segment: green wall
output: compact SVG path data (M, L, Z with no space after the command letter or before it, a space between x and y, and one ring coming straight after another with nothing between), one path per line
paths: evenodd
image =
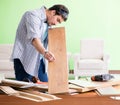
M119 47L120 43L119 39L120 31L120 0L0 0L0 44L5 43L13 43L14 41L16 30L17 27L23 13L27 10L35 9L40 7L44 4L47 8L55 4L61 3L69 7L70 13L68 21L58 26L64 26L65 24L66 30L67 48L68 52L73 52L71 53L79 52L80 48L79 46L80 44L80 39L85 38L101 38L105 40L105 51L109 53L110 55L110 64L109 69L112 70L120 70L120 66L119 62L120 56L119 57L120 52ZM72 62L71 64L71 68L73 68Z

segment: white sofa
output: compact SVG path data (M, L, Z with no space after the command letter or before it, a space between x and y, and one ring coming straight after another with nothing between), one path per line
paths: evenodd
M10 59L13 47L13 44L0 44L0 74L2 74L6 77L4 78L15 78L13 64L14 63L10 61Z
M108 54L105 54L104 49L104 40L96 39L84 39L83 41L83 38L80 42L80 53L76 54L74 54L74 74L76 79L78 79L79 76L90 76L94 75L103 74L109 73L108 65L109 63L109 58L110 58Z

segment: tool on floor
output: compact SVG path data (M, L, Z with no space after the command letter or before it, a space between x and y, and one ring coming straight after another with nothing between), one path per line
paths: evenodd
M91 80L94 81L108 81L112 79L113 77L114 79L114 76L110 74L102 74L100 75L96 75L91 77Z

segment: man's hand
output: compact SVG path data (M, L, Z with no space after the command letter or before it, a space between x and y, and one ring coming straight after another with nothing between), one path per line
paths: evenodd
M49 62L51 62L55 60L55 58L53 54L51 52L45 51L44 56Z

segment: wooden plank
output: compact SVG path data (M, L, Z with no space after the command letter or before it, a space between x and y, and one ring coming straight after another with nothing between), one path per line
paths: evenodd
M86 87L83 87L72 84L69 84L69 89L73 89L73 92L78 92L78 93L91 91L92 90L96 90L94 89L90 89Z
M1 90L7 94L12 95L18 95L19 94L18 91L17 91L12 88L8 86L0 86L0 90Z
M80 92L85 92L93 90L99 90L103 91L103 90L112 86L115 86L120 84L120 77L119 76L115 76L114 74L114 78L108 81L104 81L104 83L102 80L102 82L87 80L89 81L85 80L69 80L70 85L69 86L70 89L75 89L79 91ZM114 94L111 90L110 92L112 92L111 95L113 93ZM107 94L106 92L105 94Z
M57 96L45 93L40 92L35 90L30 90L32 89L28 90L23 90L21 91L29 93L40 96L46 99L43 99L48 101L51 100L57 100L62 98L57 97Z
M14 90L14 89L8 86L0 86L0 90L1 90L7 94L13 96L26 99L33 101L40 102L49 101L53 100L62 99L57 97L56 96L47 94L48 93L43 93L36 91L31 90L21 91Z
M49 77L48 88L48 92L52 94L59 93L69 92L68 91L68 74L67 59L66 44L65 33L65 29L64 27L61 27L57 28L53 28L49 30L48 41L49 39L48 43L48 47L49 51L53 53L55 57L55 61L53 62L49 62L48 65L48 73Z
M15 87L22 88L30 88L38 90L43 90L47 91L48 89L48 85L46 84L39 84L31 83L22 81L12 80L8 79L5 79L1 80L1 82L2 86L3 85Z
M99 88L96 90L96 93L98 93L98 95L102 96L105 95L103 96L110 95L120 95L120 92L118 90L111 86L107 87Z

